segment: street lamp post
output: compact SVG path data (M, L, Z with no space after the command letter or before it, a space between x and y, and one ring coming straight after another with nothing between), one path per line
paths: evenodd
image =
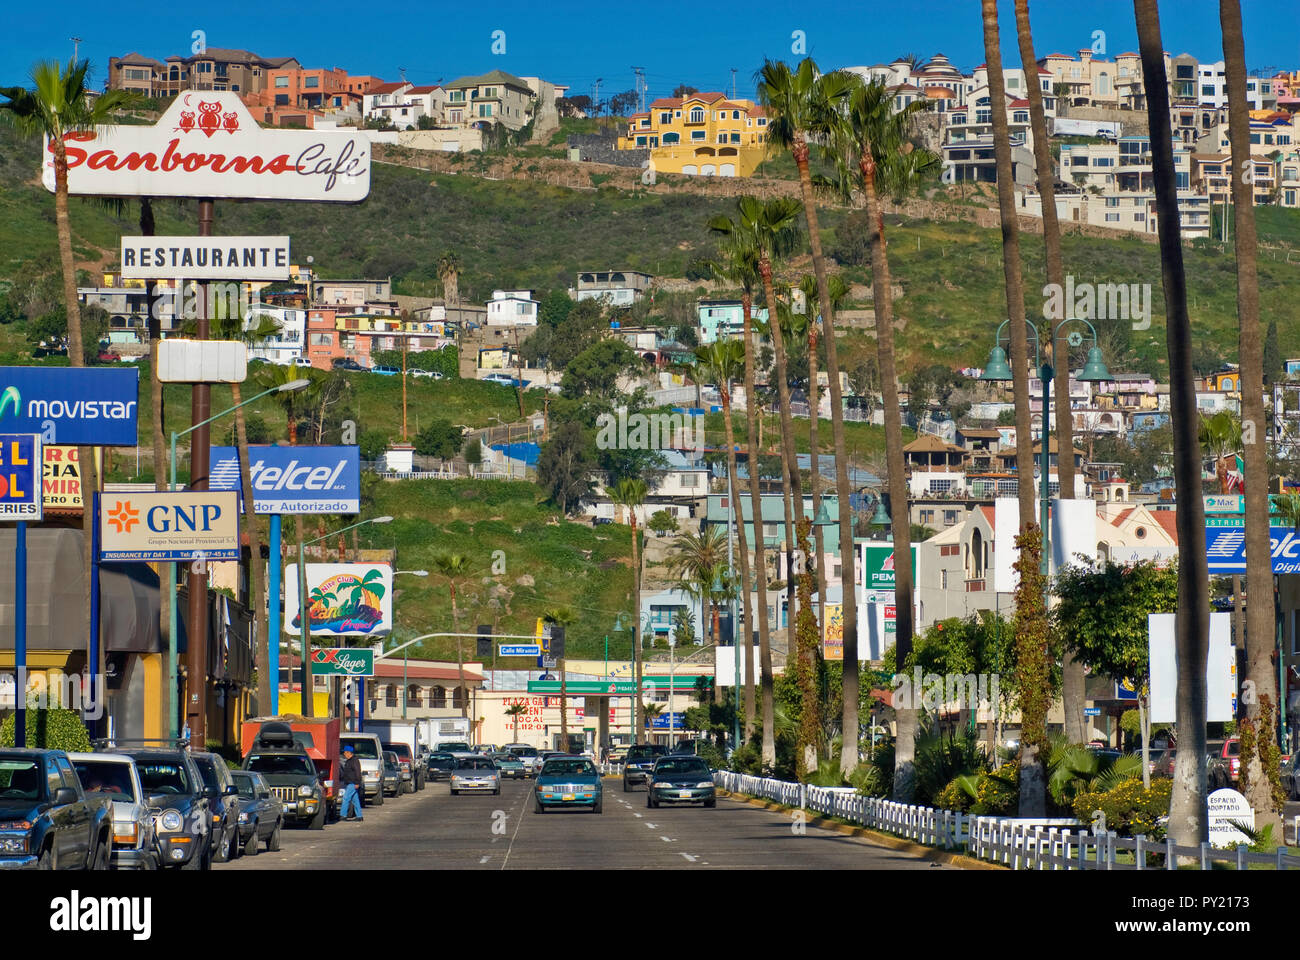
M402 719L407 720L408 688L408 654L404 649L403 662L403 684L402 707ZM406 574L421 577L428 577L428 570L410 570L408 571L394 571L394 577L400 574Z
M1055 372L1052 365L1041 359L1039 330L1032 321L1026 320L1026 327L1034 346L1034 362L1037 367L1042 386L1042 405L1040 501L1040 525L1042 533L1042 550L1040 569L1046 581L1050 568L1049 492L1050 387ZM1044 321L1055 342L1059 337L1061 329L1071 323L1082 323L1087 327L1091 335L1088 357L1078 379L1093 382L1109 380L1110 374L1102 358L1095 328L1089 321L1079 318L1066 318L1052 328L1049 321ZM1013 380L1013 373L1007 360L1007 355L1001 344L1004 338L1004 330L1011 321L1006 319L999 325L988 364L979 379L990 382ZM1082 335L1073 332L1068 341L1070 346L1078 346L1084 342ZM1068 399L1069 366L1067 361L1065 379ZM1058 451L1058 455L1074 456L1072 450ZM1063 497L1071 496L1074 491L1061 491Z
M175 563L166 563L167 579L166 587L169 598L168 684L164 704L169 723L169 737L174 740L178 735L177 712L173 703L177 682L177 649L178 615L176 600L177 584ZM176 490L177 454L177 445L180 438L222 417L273 393L300 391L310 385L310 380L298 379L261 392L182 431L170 433L170 465L169 492ZM190 683L203 682L203 678L191 678ZM253 510L253 504L245 504L245 510ZM197 638L189 638L191 643L197 642ZM253 558L254 563L261 558Z
M314 688L310 660L310 622L308 613L306 590L305 558L304 553L305 547L361 526L374 523L389 523L394 519L390 516L382 516L357 522L307 541L299 539L297 547L298 559L297 570L299 599L299 611L301 635L301 656L303 673L300 706L303 716L314 717Z

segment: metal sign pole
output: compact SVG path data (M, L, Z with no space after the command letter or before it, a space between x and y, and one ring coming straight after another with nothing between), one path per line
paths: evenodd
M86 719L91 738L98 736L99 719L102 715L104 704L100 703L96 694L97 681L100 671L101 652L100 647L100 592L99 571L101 494L95 491L93 499L91 569L89 624L90 629L87 671L89 696L94 704L96 716ZM83 717L86 697L83 693Z
M26 746L26 651L27 629L27 523L19 520L16 525L15 558L15 730L14 745L20 747Z
M268 583L268 666L270 698L269 715L279 716L279 705L278 701L280 680L279 645L282 633L281 612L282 515L273 513L270 517L270 533Z

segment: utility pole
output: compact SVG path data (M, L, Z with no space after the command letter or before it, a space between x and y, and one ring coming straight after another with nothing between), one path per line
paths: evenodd
M638 95L639 112L645 112L646 108L646 100L647 84L645 79L643 67L633 66L632 69L636 77L635 84L635 88Z
M592 85L592 106L598 120L600 115L599 98L599 91L600 85L603 81L603 78L597 78Z
M737 69L733 67L730 71L732 76L732 100L734 101L736 97L736 79Z
M79 43L81 42L81 38L77 37L72 37L70 38L74 45L74 55L73 59L74 63L78 61L79 47Z

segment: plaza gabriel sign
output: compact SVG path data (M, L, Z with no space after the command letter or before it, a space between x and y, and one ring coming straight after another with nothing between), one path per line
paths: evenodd
M369 194L371 164L369 139L359 132L262 129L235 92L193 91L180 94L155 125L108 125L93 131L72 132L65 136L69 192L76 195L235 198L358 202ZM43 182L48 190L55 191L53 151L47 137L44 151Z
M237 496L229 492L158 492L118 493L106 492L100 498L100 559L107 561L143 561L234 560L239 559Z
M0 430L22 433L38 433L49 443L133 447L137 445L137 414L140 371L134 368L0 367Z
M311 652L312 674L317 676L336 675L355 677L360 676L368 677L374 675L374 649L322 648L313 648Z
M290 275L290 238L286 236L231 236L227 237L177 236L122 236L119 261L122 277L130 279L169 279L179 277L191 279L288 280Z

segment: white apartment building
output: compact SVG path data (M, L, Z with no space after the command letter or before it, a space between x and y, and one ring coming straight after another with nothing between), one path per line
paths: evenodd
M533 298L531 290L515 291L493 290L493 299L487 302L487 325L492 326L536 326L538 321L538 310L540 302Z
M304 356L304 345L306 341L306 321L307 311L303 309L260 306L247 310L244 320L244 329L249 330L257 327L257 317L268 316L281 327L277 334L249 345L248 352L249 359L263 359L276 364L287 364L297 357Z

